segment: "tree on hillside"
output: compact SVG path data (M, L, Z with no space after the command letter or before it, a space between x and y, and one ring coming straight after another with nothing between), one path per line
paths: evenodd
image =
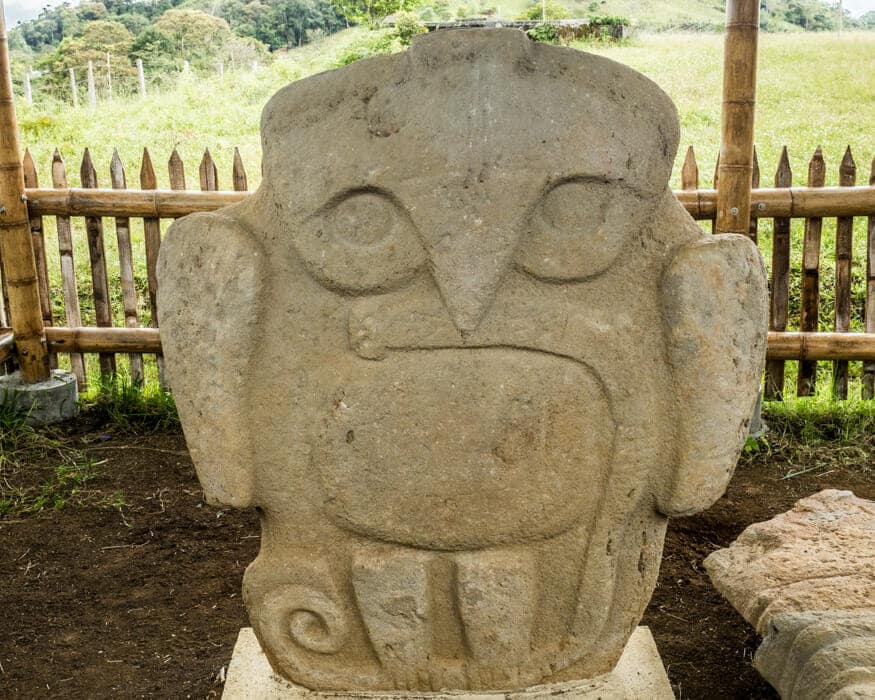
M138 35L132 45L130 53L130 58L135 61L139 59L143 61L144 69L152 81L164 76L177 73L180 67L176 58L176 47L174 41L167 35L154 26L149 26Z
M69 87L67 69L73 68L80 81L84 81L86 68L90 60L94 65L95 84L98 91L107 90L109 81L106 71L106 60L109 53L112 72L113 89L117 92L130 90L136 78L136 72L132 66L128 56L134 41L133 36L122 23L101 20L87 23L80 37L65 38L54 52L46 56L39 62L37 67L51 72L45 76L45 82L58 96L69 97Z
M155 24L155 28L167 36L173 42L179 61L188 60L192 65L203 66L214 63L232 37L231 28L225 20L207 14L199 10L171 9L161 15Z
M868 29L875 29L875 10L866 13L859 18L858 22L861 28Z
M80 4L77 9L77 13L80 19L87 21L93 21L105 19L107 14L107 7L101 2L86 2Z
M66 37L70 37L80 32L83 24L81 19L68 1L54 8L46 6L42 9L37 19L22 24L18 29L25 41L32 49L39 50L48 46L56 46Z

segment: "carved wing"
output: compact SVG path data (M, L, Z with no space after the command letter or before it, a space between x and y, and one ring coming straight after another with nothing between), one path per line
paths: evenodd
M676 389L674 422L676 457L674 472L668 486L659 496L659 510L666 515L686 515L708 507L722 495L734 470L740 451L744 444L759 389L767 341L767 290L764 266L756 246L746 237L732 234L710 237L679 249L664 275L661 288L668 357Z
M245 390L252 348L256 345L262 283L261 269L264 259L259 244L234 219L222 214L194 214L173 223L162 246L158 262L160 326L167 374L185 431L188 446L208 502L243 507L251 505L253 492L252 453L246 418Z

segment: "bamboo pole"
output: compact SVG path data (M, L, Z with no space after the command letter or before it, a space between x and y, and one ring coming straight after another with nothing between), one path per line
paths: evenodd
M107 269L106 265L103 226L101 217L86 217L86 230L88 241L96 322L98 327L109 327L113 325ZM83 188L98 187L97 176L89 151L86 147L81 165L80 174ZM102 378L106 379L115 376L116 370L115 355L108 353L102 353L99 359Z
M14 337L11 332L4 335L0 336L0 365L7 362L14 358Z
M120 277L123 299L123 305L126 328L139 328L139 322L137 312L137 297L134 278L133 263L133 256L130 231L130 219L126 217L115 217L119 261ZM110 165L111 182L114 189L126 190L126 175L118 151L114 149ZM129 359L130 380L136 384L142 384L144 377L143 359L141 354L131 353Z
M867 241L866 289L865 296L865 329L867 333L875 333L875 214L868 216ZM862 399L875 399L875 361L868 361L863 365L862 388ZM869 185L875 188L875 159L874 157L871 165Z
M791 360L812 359L827 361L838 359L861 360L875 360L875 333L787 333L769 332L767 357L771 359ZM54 327L46 329L46 339L52 351L66 353L161 353L160 329L155 328L138 328ZM11 333L11 328L0 328L0 338Z
M819 325L819 273L822 226L822 217L809 217L806 219L803 243L802 277L801 284L802 288L800 330L804 332L817 332ZM797 378L797 396L803 397L812 395L815 387L817 369L815 361L804 361L800 363ZM809 164L808 179L808 187L822 187L825 181L825 163L819 146Z
M786 331L788 320L789 298L789 281L791 238L791 219L785 217L773 219L770 311L770 331ZM765 400L782 400L784 391L785 371L785 361L776 359L767 361L764 395ZM775 179L775 187L790 187L792 183L792 174L786 145L783 146Z
M158 317L157 294L158 289L157 270L157 264L161 242L160 219L153 217L145 217L144 221L145 252L150 308L150 327L158 328ZM143 190L153 190L157 188L157 179L148 149L144 148L141 164L140 177L140 185ZM159 385L162 389L166 389L166 384L163 357L160 353L156 356Z
M853 241L853 217L838 217L836 227L835 260L835 300L834 329L838 332L850 332L851 300L851 276ZM833 366L833 393L835 397L842 400L847 399L849 366L847 360L836 360ZM839 186L854 186L856 182L856 166L849 145L840 164Z
M67 328L55 327L47 337L50 347L57 352L99 353L103 354L126 353L159 353L161 349L160 333L158 329L146 328L101 328L89 327Z
M758 33L759 27L759 0L727 0L726 9L723 97L716 225L716 232L748 234L750 225L752 167Z
M875 334L867 333L836 333L832 332L816 333L780 333L770 332L768 336L768 344L767 357L772 359L795 360L818 360L825 361L842 359L847 360L875 360Z
M176 218L192 213L212 211L244 200L251 193L242 191L208 191L186 190L181 187L171 190L138 190L116 191L109 189L28 189L27 194L30 211L40 215L90 216L112 216ZM752 201L760 218L798 218L875 215L875 186L842 188L836 187L811 188L805 187L781 188L763 188L752 192ZM705 220L713 218L716 208L717 193L713 190L675 191L676 197L694 219Z
M72 229L70 218L66 216L58 215L56 221L58 239L62 286L65 305L65 314L67 325L75 327L81 326L81 316L75 271ZM67 188L68 184L65 166L60 153L56 147L53 155L52 166L52 185L57 188ZM87 376L84 358L80 353L72 353L70 357L71 368L77 379L77 383L80 391L85 391L87 387Z
M8 311L16 337L21 381L33 384L50 378L48 355L44 340L36 266L31 238L14 102L3 4L0 0L0 255L8 288L9 302Z

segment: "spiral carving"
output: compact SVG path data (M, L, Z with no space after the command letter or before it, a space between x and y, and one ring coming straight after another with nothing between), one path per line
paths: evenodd
M270 645L288 652L290 643L315 653L332 654L339 651L347 639L349 630L342 611L333 601L319 591L301 585L286 585L276 589L267 595L263 601L262 632L268 637Z

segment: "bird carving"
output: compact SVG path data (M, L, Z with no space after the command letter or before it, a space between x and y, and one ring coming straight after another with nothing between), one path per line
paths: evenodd
M375 58L291 84L271 99L262 115L263 182L248 200L214 213L192 215L174 223L161 249L159 307L167 369L198 476L210 503L257 508L263 522L261 552L245 573L244 594L256 634L275 671L310 689L502 690L594 676L611 670L642 614L656 581L667 517L701 511L722 494L733 471L755 402L765 349L766 287L760 254L745 236L705 236L667 186L678 140L678 119L670 99L650 80L614 61L572 50L536 44L515 30L472 30L424 35L407 53Z

